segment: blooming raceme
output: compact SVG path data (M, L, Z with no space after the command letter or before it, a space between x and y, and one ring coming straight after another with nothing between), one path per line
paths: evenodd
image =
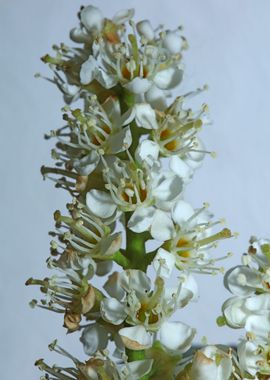
M33 300L31 304L63 315L64 326L69 333L80 331L83 347L88 359L80 361L53 342L49 348L71 359L74 367L49 366L42 358L35 363L46 375L41 379L56 380L118 380L201 379L234 380L252 378L262 379L269 374L269 330L270 246L268 242L254 239L242 265L232 269L225 277L225 285L235 296L225 302L219 323L246 329L247 337L240 342L237 352L227 347L209 345L194 351L192 345L196 330L175 318L174 313L198 298L198 287L193 274L214 274L223 270L216 263L227 256L215 258L211 253L219 241L234 236L228 228L219 228L223 220L214 220L206 203L196 209L185 200L185 191L208 152L199 136L200 129L209 124L208 107L204 103L194 112L189 106L190 99L206 90L206 86L179 96L173 101L168 100L172 91L182 82L184 73L183 56L187 43L180 27L171 30L152 26L149 20L134 22L134 9L122 10L109 19L96 7L89 5L79 9L79 24L70 31L71 47L64 44L54 45L55 56L45 55L42 59L52 69L53 77L47 79L57 85L64 95L63 124L45 136L56 141L51 155L55 165L42 167L41 171L44 177L53 180L57 188L65 189L73 198L67 205L67 212L54 212L55 230L50 232L52 238L47 266L54 273L43 279L30 278L25 284L39 286L43 297L41 301ZM104 288L97 285L95 276L100 276ZM154 281L149 277L155 272ZM171 285L173 277L177 283Z

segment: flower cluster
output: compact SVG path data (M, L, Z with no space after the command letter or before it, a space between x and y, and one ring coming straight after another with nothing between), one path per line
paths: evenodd
M198 287L193 274L216 274L223 271L218 262L228 256L213 257L211 251L222 240L233 236L230 230L222 226L224 221L213 218L207 203L194 209L185 199L185 191L206 154L215 155L206 150L199 136L200 129L209 124L208 107L204 103L194 112L188 105L190 98L201 94L208 86L183 94L170 102L171 91L183 80L183 53L188 45L180 27L170 31L161 26L154 29L148 19L135 23L133 9L120 11L111 19L104 17L99 8L89 5L80 9L79 25L69 33L74 46L54 46L55 56L46 55L42 59L52 69L53 77L47 79L57 85L64 95L63 125L47 134L45 138L57 141L51 155L55 165L42 167L41 174L72 195L65 214L58 210L54 213L55 230L51 232L51 255L46 264L53 274L43 279L29 279L26 285L38 285L44 296L40 301L32 300L31 304L63 315L64 326L69 333L80 331L84 350L89 359L82 363L53 342L50 349L66 356L73 361L73 367L64 368L48 365L41 359L36 363L48 380L102 380L215 379L220 380L243 379L245 374L269 374L269 361L267 328L270 322L267 314L270 283L267 262L270 256L270 244L253 240L244 265L230 270L225 279L227 286L236 296L224 304L222 321L235 328L246 327L248 338L239 345L239 361L232 348L210 345L194 351L192 344L196 332L194 328L174 319L174 313L198 298ZM101 290L95 286L95 276L106 276ZM171 278L178 278L175 286L170 285ZM114 353L108 350L114 344Z
M265 239L258 239L253 236L250 240L250 246L247 252L242 255L242 264L233 268L226 273L225 280L225 285L229 291L233 294L233 297L228 299L222 306L223 316L219 318L220 323L224 323L233 328L244 328L246 333L246 337L241 339L237 349L238 356L241 373L253 379L265 379L270 377L270 365L269 361L270 353L270 241Z

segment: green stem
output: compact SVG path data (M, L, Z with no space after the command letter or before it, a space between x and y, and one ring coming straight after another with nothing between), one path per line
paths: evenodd
M148 263L147 262L147 256L145 248L145 243L148 238L149 234L148 232L140 233L136 233L132 231L127 228L128 221L132 214L130 212L125 214L126 218L126 249L125 256L129 259L130 263L130 268L135 269L139 269L143 271L146 271Z
M118 251L112 256L112 260L119 265L124 269L127 269L131 267L130 261L128 257L125 256L125 252L121 250L122 251Z

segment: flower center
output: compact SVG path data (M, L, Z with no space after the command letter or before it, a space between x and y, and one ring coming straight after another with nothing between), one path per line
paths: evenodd
M140 309L138 311L136 315L136 316L141 322L145 322L147 318L149 324L153 324L157 322L158 322L158 315L153 313L153 311L148 310L148 305L146 304L142 304Z
M190 243L188 239L183 237L179 239L176 245L178 249L179 248L184 248L190 245ZM177 252L177 254L180 256L186 258L190 257L190 251L188 250L182 249Z

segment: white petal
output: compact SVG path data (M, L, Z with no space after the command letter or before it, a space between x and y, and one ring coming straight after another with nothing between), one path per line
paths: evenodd
M137 380L148 374L151 370L153 365L153 359L147 359L145 360L139 360L127 363L127 365L126 366L129 373L128 378L128 380Z
M89 191L86 196L86 203L89 210L94 214L99 217L103 218L107 218L113 215L113 214L116 210L117 207L112 200L111 195L103 191L97 190L94 189Z
M183 189L183 183L182 179L173 173L168 171L164 171L159 175L157 175L154 179L153 186L152 195L159 200L164 201L171 201L173 200L181 194Z
M71 85L67 83L63 83L61 86L62 91L66 94L65 95L69 96L70 97L74 97L79 94L80 89L79 87L75 85Z
M138 298L146 297L145 296L145 294L150 291L151 287L151 281L149 277L143 271L134 269L130 269L128 270L124 270L126 271L120 273L119 278L119 282L121 287L129 293L131 289L134 290Z
M161 111L164 111L167 107L166 97L165 92L154 85L152 85L150 89L145 93L145 100L155 109L157 109Z
M217 374L217 367L214 360L209 358L200 350L195 354L191 369L191 375L193 380L224 380L222 379L218 379Z
M134 106L135 112L135 119L138 126L138 127L142 127L146 129L157 129L158 125L156 119L156 114L154 110L149 104L145 103L140 103L142 104L137 104Z
M154 32L154 30L149 20L143 20L139 22L138 22L136 26L137 28L138 33L142 36L148 40L153 40L155 35Z
M172 211L172 215L174 222L181 226L183 223L187 222L190 217L194 214L194 210L190 204L182 200L178 200L175 204Z
M128 327L123 328L119 330L119 335L120 335L125 346L126 347L132 350L140 350L148 348L151 346L151 338L150 334L146 331L145 327L141 325L138 326Z
M99 253L103 255L110 256L112 255L120 249L122 244L122 234L121 232L119 233L114 233L116 234L109 235L105 238L101 239L100 246L99 244L98 250L99 248Z
M250 311L254 312L255 313L264 312L262 311L269 310L270 312L270 294L268 293L264 294L261 294L252 296L247 298L245 303L245 307Z
M155 208L150 206L151 207L138 207L133 213L128 223L128 228L133 231L137 233L140 233L146 231L150 228L155 212Z
M127 90L135 94L142 94L148 91L150 88L152 84L153 83L149 80L145 78L142 78L136 77L131 81L126 83L124 86Z
M259 368L259 367L257 363L263 359L262 355L259 354L258 347L255 342L249 341L243 341L238 345L237 349L237 353L239 358L240 369L241 368L243 372L246 371L252 375L253 377L258 372Z
M106 348L108 343L108 334L104 327L96 323L95 323L90 326L84 328L82 335L80 339L83 344L84 351L87 355L91 356L92 355L98 350L102 350Z
M107 260L105 261L101 261L96 264L97 266L95 274L98 276L104 276L111 272L113 265L113 261L111 260Z
M224 283L226 287L229 291L235 295L241 296L245 296L250 295L255 293L256 288L262 288L262 277L258 271L247 266L238 266L229 270L226 274L224 278Z
M111 135L110 136L107 141L107 144L105 144L109 147L106 149L106 153L111 154L115 154L123 151L129 148L132 142L132 137L130 129L130 127L126 127L116 133Z
M115 24L122 24L128 21L134 16L135 10L133 9L124 9L126 10L121 10L115 14L112 20Z
M114 125L118 124L119 126L123 124L120 124L121 111L120 102L118 98L113 96L109 96L103 104L102 102L102 107L107 115L109 119Z
M174 225L172 220L169 215L165 212L158 209L155 213L150 231L153 238L158 240L159 241L164 241L168 240L172 238L174 233Z
M145 161L145 162L151 166L157 159L158 161L159 151L159 145L155 142L151 140L146 139L142 141L141 141L139 145L136 150L135 155L136 160L141 163Z
M118 80L117 76L110 73L103 69L99 68L95 73L95 78L101 85L107 89L109 89L116 85L118 81Z
M187 159L185 159L186 163L194 170L200 167L202 163L202 161L205 155L204 151L205 149L205 147L201 140L197 137L194 138L194 143L196 144L196 148L195 149L199 151L197 151L189 152L187 155Z
M195 335L196 331L183 323L179 322L165 322L161 324L160 333L160 338L161 342L167 349L183 353L187 351L191 347L192 341Z
M245 309L244 307L245 301L246 300L236 297L228 299L224 304L223 303L222 310L225 318L229 326L233 328L240 328L244 327L247 316L247 314Z
M87 61L86 61L81 65L80 76L80 82L85 85L89 84L95 78L98 68L97 62L93 56L90 56Z
M191 373L192 379L197 380L229 380L232 373L232 363L231 359L227 353L221 350L214 346L206 346L196 352L191 369Z
M74 169L81 175L86 176L87 176L94 171L97 166L99 162L100 158L99 154L94 150L92 150L88 155L80 159L74 159L73 164Z
M270 317L269 312L268 310L267 315L251 315L247 318L245 326L246 331L249 332L254 333L257 339L262 339L266 341L268 340L270 328Z
M177 156L172 156L170 160L169 166L172 171L178 175L182 179L185 184L187 184L192 180L193 176L193 169L189 168L191 167L184 162L186 161L184 161Z
M183 75L183 71L180 69L176 67L171 67L166 69L165 69L157 73L154 78L154 82L157 87L164 90L167 89L171 89L175 87L181 82Z
M90 5L86 7L80 12L81 20L82 24L90 31L101 31L101 30L103 26L104 19L102 14L100 10L97 8L91 5Z
M152 263L155 270L161 277L169 278L170 277L175 265L175 255L167 251L160 247Z
M115 272L111 274L106 282L103 287L110 296L115 298L119 300L119 301L122 300L125 295L125 292L121 286L121 284L119 278L119 273L117 272Z
M77 28L73 28L70 32L70 37L72 41L79 43L84 43L88 41L89 40L89 36L83 29L76 27Z
M180 35L176 32L168 31L170 32L167 32L164 38L163 43L164 47L171 53L173 54L177 54L181 52L182 44L183 41Z
M109 322L115 325L118 325L122 323L125 319L127 315L125 311L125 306L115 298L109 298L101 300L100 309L102 317L105 321Z

